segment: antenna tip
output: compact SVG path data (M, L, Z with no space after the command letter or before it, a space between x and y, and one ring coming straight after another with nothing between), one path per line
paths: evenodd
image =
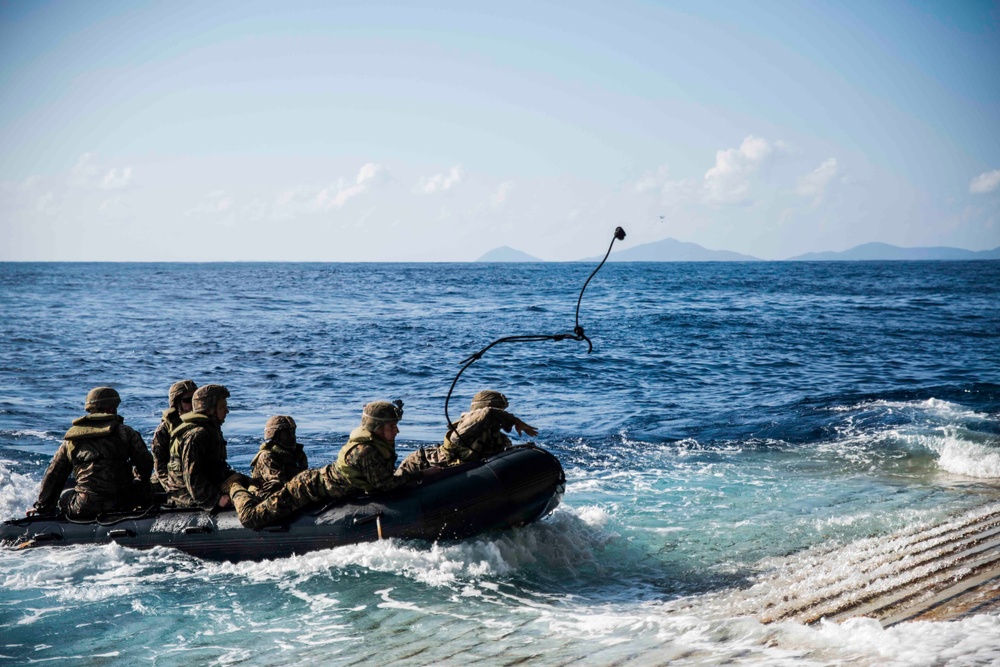
M617 240L625 240L626 234L623 228L619 226L620 227L616 227L615 233L614 235Z

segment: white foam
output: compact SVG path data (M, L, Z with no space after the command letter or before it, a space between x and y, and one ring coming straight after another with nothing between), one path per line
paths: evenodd
M910 431L900 429L889 431L885 434L896 439L912 449L922 448L937 454L939 467L951 473L976 478L1000 478L1000 443L993 436L954 426L947 426L933 429L917 429Z
M862 618L849 620L841 624L823 622L817 631L818 639L859 654L886 665L995 665L1000 663L1000 644L996 641L1000 634L1000 617L993 615L977 615L972 617L946 623L936 622L917 622L900 624L884 630L876 620Z
M40 482L34 480L28 476L11 471L11 463L4 461L0 463L0 519L5 519L13 517L22 517L28 509L32 507L37 497Z
M343 615L378 608L394 619L448 617L461 628L479 625L481 637L514 633L543 653L553 647L565 660L590 658L590 664L645 663L818 666L836 664L877 666L984 665L1000 660L1000 617L985 614L955 622L905 624L885 630L869 619L806 626L788 621L769 625L740 615L737 609L710 603L711 596L671 601L575 601L575 596L544 593L509 584L505 579L523 565L583 567L600 560L600 549L608 542L622 541L603 529L610 517L600 506L557 510L551 520L522 529L456 544L423 546L392 540L327 550L279 560L233 564L204 562L164 548L138 552L115 545L34 550L30 559L22 553L0 553L0 569L7 582L20 577L18 586L42 590L45 601L24 606L16 622L35 627L46 619L97 602L121 597L137 615L156 625L159 614L179 618L177 610L159 609L147 603L149 591L193 585L204 595L221 590L215 598L191 600L191 622L211 619L207 627L185 626L184 636L156 649L180 659L202 655L195 651L212 645L217 663L259 655L261 650L281 650L275 662L302 663L318 657L321 648L357 640L357 628ZM447 591L445 597L415 593L404 583L374 586L361 606L342 601L349 587L364 588L365 576L330 588L330 572L358 570L391 574ZM268 612L260 596L300 599L306 608ZM799 571L825 554L819 549L782 559L788 568ZM407 638L383 635L387 650L397 649ZM881 545L884 537L853 545L852 550ZM509 646L512 657L519 657L517 642ZM254 592L245 582L265 586ZM430 648L427 659L441 655Z
M15 438L27 437L56 442L61 441L61 436L54 435L41 431L29 429L24 429L20 430L15 430L4 432L0 431L0 434L11 436Z
M975 430L981 422L996 421L996 417L970 410L956 403L931 398L923 401L870 401L834 410L848 412L882 411L887 416L903 412L905 424L899 425L899 417L893 418L894 426L878 426L882 418L850 414L845 419L845 423L836 428L841 436L835 441L818 445L817 450L832 453L858 466L884 465L885 460L901 449L917 455L924 452L934 455L936 464L942 471L967 477L990 479L1000 477L1000 439L991 433Z
M890 414L900 411L920 412L946 419L989 419L990 415L973 411L959 404L935 398L930 398L924 400L904 401L870 400L848 406L836 406L829 409L834 412L862 412L877 409L883 410Z

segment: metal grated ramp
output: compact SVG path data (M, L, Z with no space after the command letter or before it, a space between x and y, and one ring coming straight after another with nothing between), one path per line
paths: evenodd
M742 615L754 616L764 622L790 621L808 624L824 619L838 621L860 616L875 618L885 626L912 620L943 620L1000 609L1000 503L992 502L935 525L910 528L888 535L869 538L835 548L815 549L765 563L771 569L750 588L725 594L717 602Z

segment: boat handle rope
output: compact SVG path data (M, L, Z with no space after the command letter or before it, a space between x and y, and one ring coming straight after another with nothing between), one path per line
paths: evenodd
M579 324L579 313L584 292L591 280L606 262L616 240L624 240L626 233L621 226L615 228L614 234L605 256L589 276L580 291L576 308L575 325L572 333L541 334L516 335L499 338L477 352L467 357L461 361L462 367L458 372L452 382L445 400L444 410L449 436L453 431L461 444L461 434L453 428L448 409L450 399L460 377L474 362L482 358L485 353L496 345L508 343L573 340L580 341L586 341L588 345L588 354L592 351L593 345L591 341L585 334L584 328Z
M114 516L109 516L100 514L91 519L77 519L73 518L61 511L51 518L58 518L62 517L67 523L81 525L95 524L99 526L106 527L115 525L124 521L137 520L144 518L148 516L158 509L158 504L155 503L140 511Z

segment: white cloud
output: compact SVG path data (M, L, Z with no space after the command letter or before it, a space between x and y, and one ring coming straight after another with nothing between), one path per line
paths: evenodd
M832 157L823 162L813 171L799 178L797 183L796 192L799 196L812 199L817 204L822 200L829 184L837 174L840 169L836 159Z
M37 198L36 203L36 208L38 212L45 214L52 214L57 213L59 209L55 201L55 192L49 191Z
M42 183L42 178L36 174L29 176L23 181L15 186L18 189L22 191L30 191Z
M451 168L447 174L438 174L428 179L422 181L417 190L425 194L430 194L447 191L462 181L462 169L461 165L456 165Z
M985 194L997 189L1000 185L1000 169L982 173L970 181L969 192L976 194Z
M382 165L374 163L366 163L359 171L352 186L348 186L342 181L335 186L327 186L318 193L315 199L315 205L321 209L342 208L349 200L358 196L369 190L373 184L387 176L387 171Z
M125 167L120 170L115 168L110 169L104 177L100 186L103 189L120 189L126 187L131 180L132 176L132 167Z
M655 172L647 172L632 186L633 192L639 194L660 189L668 182L669 172L668 167L664 165L659 167Z
M92 163L94 157L94 153L84 153L70 171L69 180L70 185L75 186L88 186L93 184L100 170L98 166Z
M286 189L280 192L277 197L274 204L276 208L285 207L295 203L298 200L311 198L316 189L303 186L295 186Z
M223 190L218 190L210 193L206 196L205 200L185 212L185 216L200 215L217 215L228 211L234 203L234 199Z
M723 206L741 206L751 203L757 172L774 156L794 153L793 147L781 140L772 141L750 135L741 142L739 147L717 150L714 165L700 178L684 178L671 180L668 167L664 164L653 171L648 171L628 187L634 194L659 193L661 205L675 208L694 205Z
M70 171L68 181L71 187L103 189L120 189L126 187L130 182L133 176L133 170L131 166L121 167L104 167L96 162L94 153L83 153Z
M130 209L126 202L121 195L115 195L104 200L98 208L98 212L105 222L115 223L119 223L127 219L130 214Z
M716 151L716 164L705 173L704 178L703 193L705 202L712 204L737 205L748 203L750 199L751 187L749 178L776 149L785 151L786 145L780 141L773 144L764 139L751 136L745 138L740 147Z
M509 195L513 190L515 185L513 181L505 181L500 184L496 192L491 197L491 202L494 208L499 207L507 201Z
M355 181L359 185L383 175L385 174L385 169L382 165L374 163L367 163L360 169Z

